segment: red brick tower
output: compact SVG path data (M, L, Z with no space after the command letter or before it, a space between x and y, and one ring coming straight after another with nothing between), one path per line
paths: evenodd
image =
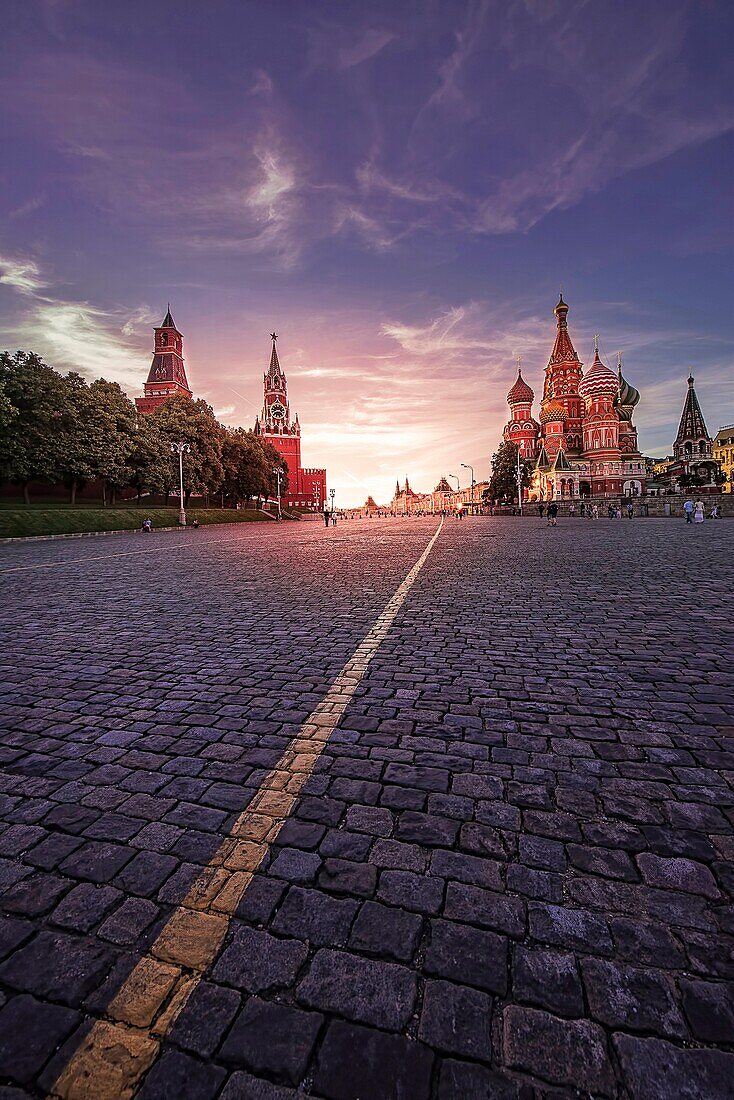
M504 441L513 443L518 447L522 457L528 459L535 457L537 450L537 443L540 429L538 423L533 419L531 409L534 398L534 392L522 377L519 358L517 378L507 395L507 402L510 407L510 419L505 427L503 435Z
M593 364L584 376L578 390L585 404L585 414L583 420L584 460L589 463L591 478L592 496L621 493L623 484L621 454L619 442L620 418L615 406L619 391L618 375L602 362L599 356L598 335L595 339L595 354Z
M321 509L326 503L326 472L322 469L302 469L301 464L301 429L297 414L291 421L286 377L280 366L276 347L277 335L274 331L271 335L272 345L269 369L263 376L264 394L262 411L254 426L255 434L260 436L275 447L287 465L289 477L289 491L283 498L283 503L298 507Z
M583 446L582 429L582 419L584 412L584 405L578 391L582 376L582 365L575 350L568 331L567 321L568 307L561 295L554 311L557 319L557 331L554 346L546 369L542 407L553 401L560 403L565 411L564 425L565 449L569 457L579 455Z
M182 335L177 329L172 317L169 305L161 326L155 328L155 339L153 359L147 380L144 385L144 397L135 399L136 409L141 413L149 413L165 402L168 397L178 394L191 399L193 395L187 381L182 350Z

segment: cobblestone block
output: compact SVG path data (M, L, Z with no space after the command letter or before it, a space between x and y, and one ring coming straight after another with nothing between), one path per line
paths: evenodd
M195 1059L177 1051L166 1051L150 1070L137 1094L138 1100L178 1100L185 1095L188 1100L214 1100L218 1093L226 1075L224 1069L210 1064L205 1065Z
M682 1049L664 1040L652 1038L637 1038L626 1035L616 1035L613 1040L620 1063L625 1087L630 1095L648 1100L669 1100L673 1097L684 1097L688 1100L730 1100L732 1079L734 1074L734 1054L710 1049Z
M491 1022L492 998L479 991L444 981L431 980L426 983L418 1033L420 1039L428 1045L441 1051L483 1061L491 1061Z
M581 966L592 1016L609 1027L656 1033L664 1037L686 1038L686 1029L675 999L675 991L670 979L658 971L627 966L612 961L597 959L584 959Z
M239 1014L222 1047L222 1058L229 1064L248 1067L254 1071L269 1073L295 1084L302 1078L314 1047L323 1018L317 1013L307 1012L284 1005L267 1002L253 996L247 1002Z
M253 993L290 985L307 957L307 947L297 940L277 938L264 931L258 931L244 926L236 929L231 943L224 951L212 971L214 981Z
M504 1009L502 1024L503 1053L506 1066L560 1085L567 1085L584 1093L609 1097L615 1094L614 1078L607 1051L604 1032L598 1025L584 1020L563 1020L541 1011L512 1005Z
M316 890L308 890L298 887L291 887L272 924L273 931L321 946L341 946L346 942L353 919L359 904L354 900L333 898Z
M413 958L422 926L422 918L416 914L368 901L362 905L352 929L349 945L358 951L376 955L385 955L397 961L406 962Z
M583 992L575 955L538 949L531 950L518 945L514 950L513 972L513 995L515 999L537 1005L556 1015L576 1017L584 1014Z
M424 968L427 973L502 995L506 992L508 981L508 940L494 933L467 926L438 920L431 922L431 936L425 959Z
M169 1037L173 1042L203 1058L211 1057L234 1018L240 1005L240 997L235 991L202 980L197 985L173 1027Z
M399 1035L392 1035L335 1020L329 1026L316 1063L314 1086L320 1096L334 1100L429 1100L431 1071L435 1056L424 1046Z
M411 1015L416 995L416 976L405 967L322 948L317 953L304 980L298 985L297 996L300 1002L310 1007L344 1016L351 1020L394 1030L404 1027Z
M711 1043L734 1043L734 982L711 982L682 979L679 984L682 997L683 1009L694 1037L698 1040Z
M0 1010L0 1077L24 1085L29 1084L37 1075L56 1049L71 1033L80 1021L80 1014L70 1009L37 1000L33 997L22 994L10 999Z

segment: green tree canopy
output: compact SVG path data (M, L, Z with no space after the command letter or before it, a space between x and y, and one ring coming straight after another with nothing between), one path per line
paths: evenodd
M503 442L493 456L490 481L484 496L487 501L496 501L506 499L517 500L517 482L516 473L517 467L518 447L513 442ZM531 462L521 459L522 481L523 488L529 487L532 475Z
M60 428L68 410L69 388L65 379L33 353L18 351L12 354L5 352L0 355L0 386L15 415L11 415L0 436L0 470L6 479L22 486L25 500L29 500L28 484L34 480L59 481L63 476L63 453L64 433Z

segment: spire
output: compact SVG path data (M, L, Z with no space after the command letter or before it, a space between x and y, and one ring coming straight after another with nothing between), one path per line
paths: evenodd
M167 311L160 328L176 328L175 322L172 317L170 306L170 301L167 305Z
M568 332L567 323L568 306L565 302L561 293L558 303L554 310L557 320L557 331L554 345L548 365L567 362L578 362L578 356L575 350Z
M272 343L271 355L267 374L266 378L272 379L278 377L285 379L280 365L277 352L276 342L278 337L276 332L272 332L270 336Z
M674 446L674 454L678 456L678 449L683 447L686 442L698 443L700 441L710 441L703 416L694 387L694 378L691 372L688 378L688 389Z

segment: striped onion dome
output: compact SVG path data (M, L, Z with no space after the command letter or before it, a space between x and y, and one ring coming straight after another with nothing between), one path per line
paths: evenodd
M618 378L614 371L604 364L599 358L598 349L596 349L594 361L591 367L584 375L578 390L580 396L585 400L599 396L616 396L619 386Z
M553 422L566 421L568 416L565 407L558 401L552 398L542 409L540 415L541 424L545 424Z

